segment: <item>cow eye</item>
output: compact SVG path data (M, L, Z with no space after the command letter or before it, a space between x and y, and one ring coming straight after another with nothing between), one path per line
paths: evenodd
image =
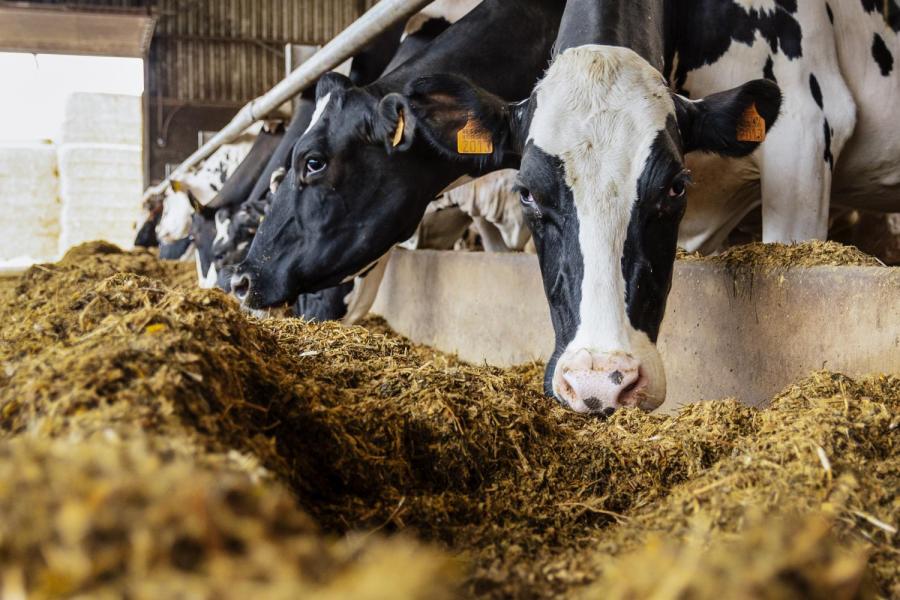
M518 190L520 197L521 203L525 206L531 207L535 206L536 202L532 194L528 189L520 187Z
M327 163L323 159L316 157L311 157L306 160L306 175L315 175L324 171L327 167Z
M673 179L668 192L668 197L671 199L680 199L685 197L687 188L691 182L691 175L689 171L684 170Z

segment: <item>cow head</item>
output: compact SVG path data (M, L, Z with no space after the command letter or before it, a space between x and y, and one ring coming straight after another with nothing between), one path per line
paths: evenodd
M233 292L250 308L271 307L293 302L299 295L338 285L365 270L394 245L412 236L429 202L445 183L435 189L435 177L445 177L448 163L427 146L406 96L394 93L382 97L365 88L354 87L348 78L332 73L322 77L317 87L317 107L309 127L294 147L290 169L252 243L247 259L238 269L233 282Z
M560 54L528 100L511 106L454 76L431 76L414 82L406 95L418 123L436 148L455 161L469 158L459 154L461 130L481 141L482 148L521 154L518 185L524 210L533 233L555 332L555 351L546 371L545 388L565 405L578 412L608 414L621 406L657 407L665 400L665 373L656 345L672 277L679 223L686 207L689 176L684 167L685 152L704 151L739 157L755 151L765 130L773 125L780 110L781 96L776 84L761 80L693 102L672 94L658 71L630 49L605 46L580 46Z

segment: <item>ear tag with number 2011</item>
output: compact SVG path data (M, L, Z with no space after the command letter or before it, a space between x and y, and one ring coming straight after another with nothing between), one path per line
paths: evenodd
M459 154L482 155L488 155L493 153L493 141L490 133L482 129L476 121L470 118L463 129L459 130L457 136L457 150Z

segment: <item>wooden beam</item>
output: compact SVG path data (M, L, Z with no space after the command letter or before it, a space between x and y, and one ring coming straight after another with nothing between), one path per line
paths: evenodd
M142 58L146 56L155 26L155 17L143 12L97 12L16 5L0 5L0 50L41 53L134 57Z

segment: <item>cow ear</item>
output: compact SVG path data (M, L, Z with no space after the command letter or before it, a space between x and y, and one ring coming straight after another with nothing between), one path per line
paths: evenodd
M513 112L506 102L462 78L454 75L434 75L417 79L408 84L403 97L414 121L414 134L422 136L440 153L446 157L463 160L471 159L499 163L504 153L513 151Z
M392 93L383 98L379 104L374 134L376 139L383 142L389 155L395 152L405 152L412 147L417 123L416 118L406 98L400 94Z
M211 206L203 205L194 195L190 190L184 189L184 191L195 214L202 216L204 218L209 219L213 218L217 209Z
M751 154L765 139L767 134L778 118L782 101L781 89L774 83L767 80L755 80L734 89L714 94L697 101L691 101L679 96L675 96L676 112L685 152L702 151L732 157L741 157Z

